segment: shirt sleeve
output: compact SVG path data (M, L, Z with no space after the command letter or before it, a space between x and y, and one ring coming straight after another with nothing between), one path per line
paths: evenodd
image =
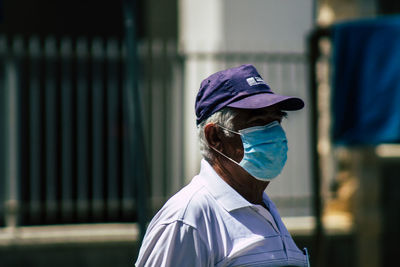
M136 264L137 267L153 267L181 266L179 267L192 266L197 267L210 266L214 265L206 245L201 238L198 231L195 228L180 221L178 221L168 224L159 225L155 228L150 230L146 235L143 241Z

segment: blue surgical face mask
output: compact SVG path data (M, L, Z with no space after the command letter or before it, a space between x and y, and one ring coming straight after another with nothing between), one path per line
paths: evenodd
M280 174L286 162L288 149L286 136L283 129L278 121L274 121L264 126L257 126L239 130L239 132L234 131L221 126L220 127L230 132L240 135L242 140L244 151L244 155L242 159L239 163L230 158L216 149L211 147L217 152L243 168L252 176L259 180L266 181L271 180Z

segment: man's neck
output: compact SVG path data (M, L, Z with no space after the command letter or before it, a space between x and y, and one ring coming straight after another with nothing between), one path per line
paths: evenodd
M219 176L229 185L243 197L248 201L253 204L257 204L262 205L265 207L265 203L263 201L263 193L270 182L266 181L261 181L256 179L249 174L242 168L238 165L225 159L220 160L216 159L211 165Z

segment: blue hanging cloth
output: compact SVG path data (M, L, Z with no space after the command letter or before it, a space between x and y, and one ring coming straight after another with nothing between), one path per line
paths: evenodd
M400 143L400 16L387 17L342 23L333 26L333 61L334 65L333 76L333 96L332 100L333 116L333 139L336 144L353 145L374 145L382 143Z

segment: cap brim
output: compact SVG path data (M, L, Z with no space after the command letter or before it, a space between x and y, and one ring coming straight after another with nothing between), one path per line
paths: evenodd
M304 107L304 103L302 99L295 97L290 96L286 96L270 93L263 93L259 94L255 94L233 102L226 106L231 107L245 109L255 109L268 107L277 104L279 105L280 109L289 111L298 110L302 109Z

